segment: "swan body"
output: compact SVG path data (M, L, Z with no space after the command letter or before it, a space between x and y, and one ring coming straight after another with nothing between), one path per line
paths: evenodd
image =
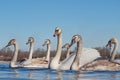
M80 63L79 61L80 64L78 68L78 69L88 63L100 57L99 54L99 52L97 50L89 48L82 48L82 53L84 53L80 55L83 56L79 58ZM76 55L76 53L72 53L71 55L70 53L70 56L66 58L64 58L66 59L62 61L59 68L61 70L69 70L70 69ZM97 56L96 54L97 52ZM77 69L76 67L75 69ZM92 55L91 56L91 54L92 54ZM73 70L73 69L72 68L72 70Z
M96 71L116 71L120 70L120 64L116 62L112 62L107 60L101 59L103 60L97 60L90 63L82 67L81 70L86 70L84 71L88 70L87 71L89 70Z
M103 71L107 70L112 71L116 71L120 70L120 59L115 59L116 53L117 53L118 45L118 40L115 38L113 38L109 40L107 45L106 46L106 47L109 46L111 47L112 44L114 44L114 46L111 56L109 60L103 59L102 58L94 61L87 64L80 69L85 70L90 70Z

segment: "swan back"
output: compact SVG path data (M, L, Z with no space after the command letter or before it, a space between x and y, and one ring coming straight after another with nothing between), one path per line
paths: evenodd
M82 52L79 62L80 60L79 64L80 63L79 67L81 67L88 63L93 61L99 58L100 58L100 54L96 49L88 48L82 48Z

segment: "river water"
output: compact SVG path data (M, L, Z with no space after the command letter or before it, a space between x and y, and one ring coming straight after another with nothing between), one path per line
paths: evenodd
M17 69L13 69L9 68L9 67L8 63L0 63L0 80L120 80L120 71L85 71L79 72L68 70L70 71L58 71L47 69L41 69L41 70L39 69L33 70L22 68Z

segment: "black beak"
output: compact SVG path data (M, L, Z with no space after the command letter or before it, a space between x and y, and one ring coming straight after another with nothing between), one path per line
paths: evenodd
M6 47L10 46L10 44L9 44L4 47Z
M45 46L45 44L41 45L44 46Z
M30 43L28 42L25 44L28 45Z

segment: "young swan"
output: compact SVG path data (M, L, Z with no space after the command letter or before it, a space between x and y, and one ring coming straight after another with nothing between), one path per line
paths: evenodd
M69 57L70 53L71 52L69 43L66 43L66 44L62 46L62 48L66 48L67 50L66 58Z
M46 39L43 45L43 46L47 45L47 53L45 59L48 63L50 60L50 47L51 41L48 39Z
M111 57L109 60L105 59L99 59L92 62L88 64L87 64L82 68L80 69L84 70L88 70L101 71L119 71L120 69L120 59L115 59L116 54L117 52L118 46L118 42L117 38L111 38L108 42L106 46L107 47L108 46L112 47L112 44L114 44L114 46Z
M75 43L77 43L77 49L74 60L71 66L71 70L79 70L79 68L80 68L86 64L93 61L94 60L100 57L100 56L99 52L95 49L87 48L83 48L82 45L82 37L79 35L74 35L72 38L70 46L71 46Z
M18 63L17 64L18 51L18 44L16 40L15 39L11 39L6 46L7 47L13 45L14 47L14 54L9 66L12 68L18 68L22 66Z

